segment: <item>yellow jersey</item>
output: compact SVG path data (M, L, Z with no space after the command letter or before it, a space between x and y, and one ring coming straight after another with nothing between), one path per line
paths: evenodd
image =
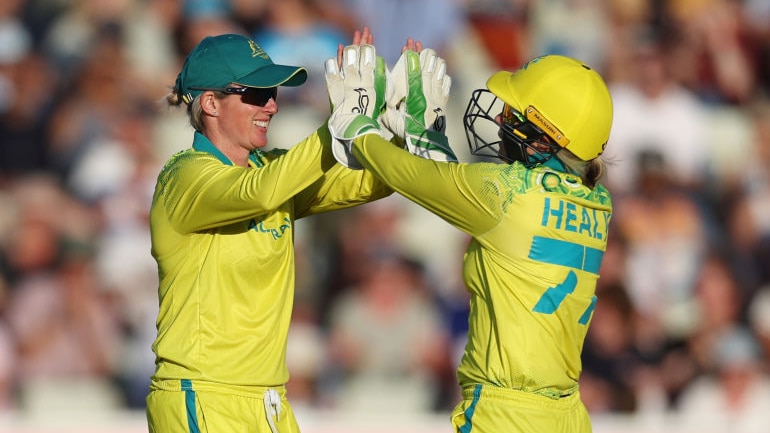
M480 384L525 391L557 398L575 393L581 371L581 352L596 302L595 290L600 266L607 242L608 227L612 211L611 197L605 187L588 188L579 177L542 165L529 169L520 163L442 163L416 157L403 150L394 148L376 136L367 135L354 141L353 153L361 163L396 191L472 237L464 257L463 280L470 294L470 306L468 340L458 370L458 380L464 388Z
M192 147L171 157L159 174L150 212L152 253L158 264L160 309L156 324L158 334L153 346L156 357L155 382L180 379L241 386L272 386L286 383L289 376L285 362L287 337L294 296L295 270L293 241L295 219L364 203L389 195L392 191L364 170L354 171L335 163L331 150L329 130L324 126L290 149L251 153L249 167L234 166L204 135L196 132Z

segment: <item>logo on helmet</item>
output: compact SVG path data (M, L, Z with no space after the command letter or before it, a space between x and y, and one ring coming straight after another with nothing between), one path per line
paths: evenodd
M562 147L566 147L570 141L564 134L542 115L535 107L530 105L525 111L526 118L531 122L537 126L558 144Z

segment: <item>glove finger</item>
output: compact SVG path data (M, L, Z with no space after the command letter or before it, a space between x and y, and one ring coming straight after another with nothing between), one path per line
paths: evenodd
M360 85L364 87L373 87L375 83L376 55L375 47L372 45L359 45L359 62L358 67L361 80Z
M437 58L437 65L432 84L433 90L433 96L439 101L442 106L445 106L448 100L450 88L451 88L451 77L446 74L446 62L441 58Z
M374 85L376 97L376 104L375 109L377 110L377 114L380 114L386 105L387 83L387 68L385 60L380 56L376 56L376 64L374 74Z
M434 75L436 80L439 81L443 81L443 80L447 75L446 70L447 68L445 60L439 57L437 57L436 66L436 70Z
M338 64L336 58L329 58L324 64L324 75L332 110L341 104L344 97L343 77L341 76Z
M407 74L410 75L417 73L419 74L421 70L420 59L420 55L414 51L408 50L404 52L406 59L406 64Z
M368 45L364 44L359 46L359 50L360 56L359 63L360 61L359 67L361 70L374 69L376 62L376 51L374 45Z
M348 78L348 77L352 78L358 76L359 76L359 45L347 45L343 50L343 56L342 73L344 77Z
M420 63L421 69L423 73L432 74L436 70L437 62L438 57L435 51L429 48L424 48L420 53Z
M339 74L340 72L337 62L336 58L328 58L324 63L324 68L326 77L330 76L334 76Z
M377 56L376 58L375 75L376 81L381 83L384 86L386 82L388 72L386 62L381 56Z
M333 58L330 58L325 61L324 66L324 75L327 86L331 94L332 91L335 84L341 84L343 79L342 72L338 67L337 60Z
M408 50L403 53L406 55L407 79L407 85L406 108L407 114L414 117L422 122L426 107L426 97L423 88L423 78L420 65L420 54L413 51Z
M422 77L420 61L420 55L413 51L405 51L406 61L407 89L407 97L418 97L422 92Z

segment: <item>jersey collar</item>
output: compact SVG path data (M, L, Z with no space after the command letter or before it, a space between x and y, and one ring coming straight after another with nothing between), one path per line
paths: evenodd
M541 164L543 165L557 171L570 174L576 174L571 170L558 158L555 155L550 158Z
M194 136L192 148L197 151L209 153L213 155L223 163L223 164L232 166L233 164L207 137L196 130ZM263 167L259 150L254 151L250 152L249 159L256 167Z

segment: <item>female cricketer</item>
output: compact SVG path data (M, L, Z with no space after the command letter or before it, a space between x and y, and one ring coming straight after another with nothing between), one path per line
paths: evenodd
M332 130L333 137L349 147L350 157L399 193L471 236L464 258L463 280L471 296L467 342L457 373L463 399L452 412L451 423L457 433L541 432L562 433L590 433L591 421L579 393L582 348L597 300L595 290L606 245L612 208L610 193L599 182L605 169L601 156L609 138L612 121L612 101L604 81L596 71L575 59L556 55L536 57L514 72L500 71L488 78L487 88L474 91L463 120L472 154L498 160L455 164L443 132L445 107L451 82L444 62L432 50L417 48L410 39L399 61L389 73L386 113L368 123L372 129ZM388 144L380 124L404 140L406 151ZM414 156L418 154L447 153L446 162Z
M147 401L147 417L150 433L249 432L295 433L300 430L288 401L284 385L289 377L285 360L288 329L292 312L295 278L294 225L299 218L369 202L393 193L366 170L355 171L336 163L326 124L289 150L264 150L270 121L278 111L278 86L299 86L308 77L305 68L275 64L254 41L240 35L228 34L204 38L188 55L167 102L175 106L184 102L195 132L192 147L173 155L159 174L150 212L152 254L158 263L160 306L155 344L156 367ZM355 32L354 44L371 41L370 33Z

